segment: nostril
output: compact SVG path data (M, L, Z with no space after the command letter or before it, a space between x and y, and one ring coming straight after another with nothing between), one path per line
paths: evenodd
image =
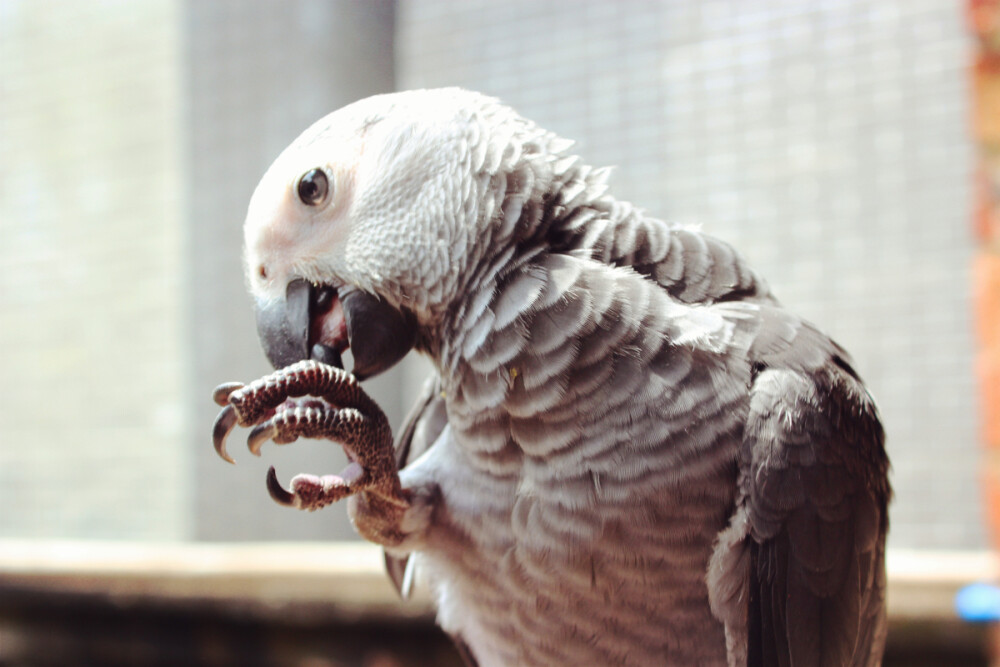
M259 277L265 281L268 277L268 271L265 265L262 264L258 266L257 272Z

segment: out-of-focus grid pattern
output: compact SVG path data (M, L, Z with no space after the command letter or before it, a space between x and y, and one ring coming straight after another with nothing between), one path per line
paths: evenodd
M784 302L831 333L851 351L880 404L888 433L897 499L892 510L892 545L950 548L981 546L983 539L972 357L969 266L972 150L967 133L967 38L959 4L950 0L806 1L757 0L637 2L577 1L410 0L399 5L397 79L400 88L459 85L497 95L540 124L578 142L576 149L592 165L617 165L612 191L663 218L696 224L742 249Z
M0 536L180 538L187 513L186 454L179 444L183 423L181 345L181 270L179 93L179 39L176 3L160 0L102 3L0 1L0 377Z
M242 465L230 468L213 453L209 436L218 407L210 400L212 387L225 380L255 378L270 369L259 347L241 269L242 221L256 181L279 152L313 120L358 98L392 89L394 4L389 0L238 0L81 3L74 0L0 0L0 380L0 536L141 539L330 539L355 537L342 507L318 516L288 511L269 500L263 483L268 462L286 479L301 470L339 469L340 449L328 443L301 443L293 448L269 448L266 460L255 460L234 442L229 445ZM397 423L401 420L399 370L365 385Z
M383 62L374 78L370 66L390 50L352 2L244 3L0 1L0 358L4 382L0 383L0 535L150 538L326 535L331 527L286 529L293 519L263 519L270 505L232 514L230 505L246 505L247 481L209 459L207 387L262 367L239 271L239 224L255 178L288 140L331 107L388 86ZM738 246L771 281L782 300L829 330L852 351L882 406L889 432L897 492L892 539L897 546L972 547L981 545L968 280L971 147L967 137L966 38L959 5L948 0L897 0L882 2L715 2L408 0L399 4L396 86L462 85L498 95L538 122L578 141L578 151L592 164L618 164L613 189L661 217L694 223Z
M234 468L222 463L210 446L209 435L218 407L209 398L212 387L228 379L250 380L272 370L263 355L256 333L252 303L243 277L242 228L250 196L267 167L290 142L318 118L361 97L392 90L392 3L385 0L215 0L185 3L184 26L186 143L188 160L183 169L187 207L184 223L189 231L189 363L193 366L185 393L191 412L189 445L194 448L191 535L203 539L355 539L343 505L315 514L291 511L272 502L263 485L267 465L274 465L282 482L299 472L337 472L347 463L341 449L330 442L302 440L290 447L266 446L262 461L247 454L244 444L247 433L241 428L230 437L229 449L238 463ZM386 375L364 384L397 425L401 420L399 381Z

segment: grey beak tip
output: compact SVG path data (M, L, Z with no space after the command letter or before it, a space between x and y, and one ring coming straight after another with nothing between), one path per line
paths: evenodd
M347 335L354 361L353 373L360 379L370 377L387 369L399 361L415 345L416 329L412 316L396 309L377 297L359 290L350 290L340 296L347 330ZM275 368L279 369L301 360L311 358L326 364L343 368L341 354L337 349L319 343L310 345L309 337L312 322L322 290L304 280L296 279L288 284L284 300L257 305L257 329L265 354Z
M265 354L273 366L277 369L283 368L297 361L308 358L308 340L310 321L310 301L311 285L303 280L297 279L290 282L286 289L286 298L282 301L276 301L264 305L258 304L256 315L258 334Z

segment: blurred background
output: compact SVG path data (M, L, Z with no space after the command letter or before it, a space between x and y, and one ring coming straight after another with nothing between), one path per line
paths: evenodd
M86 540L160 544L354 539L341 507L307 515L277 507L263 489L267 465L276 464L280 477L339 469L339 453L326 442L267 448L259 461L231 442L238 466L221 463L210 445L213 387L224 380L250 380L270 369L258 347L241 265L242 222L250 195L268 164L310 123L339 106L373 93L457 84L497 96L543 126L576 141L576 151L593 165L615 165L612 192L664 219L699 225L744 251L786 305L810 318L850 350L883 411L895 487L890 546L897 550L978 552L988 545L981 476L988 407L976 379L975 293L977 150L971 70L978 47L968 24L967 3L953 0L664 0L660 2L593 0L294 0L0 0L0 495L0 549ZM368 386L397 426L425 372L423 361L413 359ZM5 649L0 625L0 664L35 664Z

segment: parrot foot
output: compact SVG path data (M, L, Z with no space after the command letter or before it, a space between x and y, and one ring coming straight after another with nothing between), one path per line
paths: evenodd
M301 437L330 439L342 445L351 463L338 475L298 475L291 481L291 490L285 490L278 481L273 466L268 472L267 487L272 498L280 504L312 511L361 492L375 496L372 502L389 510L392 506L403 512L410 504L409 495L401 488L393 451L391 430L383 411L363 390L355 377L342 369L308 359L286 367L249 384L229 383L218 386L213 394L215 402L224 407L215 421L213 439L216 451L224 460L234 463L225 448L226 438L235 426L252 427L247 443L251 452L259 457L263 443L270 439L277 444L288 444Z

